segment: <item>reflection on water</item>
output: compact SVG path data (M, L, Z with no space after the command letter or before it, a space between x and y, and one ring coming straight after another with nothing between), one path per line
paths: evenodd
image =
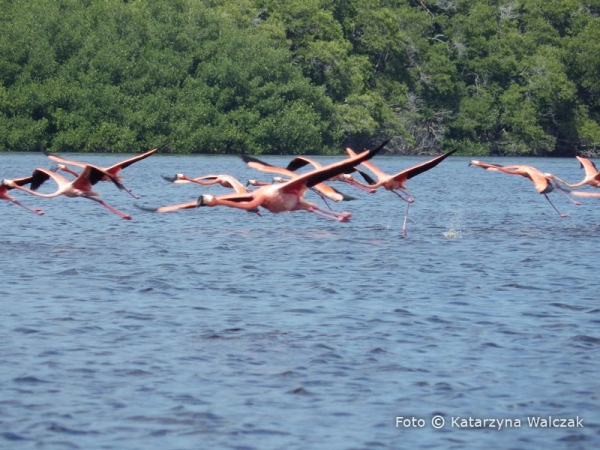
M561 220L528 180L468 168L468 158L452 157L436 168L406 183L416 202L411 206L406 239L401 229L406 204L385 191L370 195L341 184L336 188L357 198L332 208L354 212L351 223L334 223L304 212L259 216L229 209L209 208L158 215L133 208L133 199L106 183L98 187L103 199L133 216L132 222L123 221L92 202L79 199L41 199L13 194L47 213L41 218L4 201L0 203L3 221L3 315L0 354L3 365L0 393L1 440L6 448L204 448L209 441L214 448L397 448L401 441L405 447L592 448L600 441L598 362L600 311L597 302L597 245L600 203L591 199L576 207L560 196L550 196L571 217ZM194 200L199 194L224 192L224 188L169 184L160 175L230 173L244 180L260 176L234 157L189 157L158 155L124 170L128 188L141 195L140 205L157 206ZM41 155L2 154L2 178L21 176L47 163ZM522 428L464 430L451 427L451 417L522 419ZM530 160L525 162L573 181L580 177L578 165L569 159ZM583 417L585 428L529 428L527 416ZM426 158L377 157L377 165L392 173ZM397 416L424 418L425 428L396 428ZM118 159L112 155L85 155L84 159L106 166ZM436 413L446 417L446 427L436 431L429 422ZM286 157L263 157L272 164L285 164Z

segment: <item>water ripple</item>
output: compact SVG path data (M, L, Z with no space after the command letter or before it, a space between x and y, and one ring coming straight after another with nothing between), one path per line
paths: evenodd
M600 309L597 305L597 209L592 202L570 211L570 219L560 220L540 195L511 182L488 185L494 174L468 170L468 158L452 157L432 171L410 180L410 190L416 201L409 217L407 237L400 230L404 210L392 194L360 195L347 204L331 206L354 212L350 224L332 223L308 213L250 215L218 207L163 215L135 211L132 199L101 185L103 198L135 216L132 222L121 221L101 209L75 202L37 202L47 213L40 219L3 203L0 207L8 224L1 242L11 263L3 266L3 319L0 331L4 382L0 391L0 410L4 447L109 449L170 448L190 450L202 447L263 449L481 448L592 448L600 438L598 363ZM197 188L159 183L164 172L234 173L242 179L257 176L236 157L161 155L128 168L127 180L148 204L165 205L198 197ZM587 426L582 429L529 429L466 433L456 429L432 430L428 421L434 415L488 417L581 416ZM3 154L6 175L44 164L43 154ZM580 176L578 166L567 159L528 160L533 165L548 165L574 179ZM425 429L400 429L394 425L396 416L416 416L427 421ZM423 158L382 157L378 163L391 172ZM108 154L84 156L101 164L114 158ZM287 157L272 156L269 162L287 164ZM461 239L444 237L450 229ZM205 192L224 192L219 186ZM309 191L306 198L319 202Z

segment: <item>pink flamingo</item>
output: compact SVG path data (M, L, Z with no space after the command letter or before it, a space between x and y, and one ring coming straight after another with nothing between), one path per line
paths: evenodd
M95 201L122 218L127 220L131 220L131 216L121 212L99 199L93 198L100 195L92 190L92 186L107 176L120 190L124 187L118 182L114 176L95 166L85 165L83 171L71 182L61 175L49 170L38 168L33 171L32 176L31 189L25 188L9 180L8 185L11 188L18 189L36 196L46 198L53 198L62 195L73 198L76 197L83 197ZM58 188L55 192L47 194L39 193L34 190L51 177L57 183Z
M514 165L504 166L486 163L475 160L471 160L469 164L490 171L497 171L509 174L522 176L532 181L537 192L544 195L546 199L562 219L568 217L570 215L561 213L550 200L547 194L551 192L556 188L574 204L579 205L579 202L574 201L567 196L558 186L553 184L554 175L549 173L544 173L534 167L526 165Z
M162 176L166 180L178 184L193 183L205 186L218 184L224 187L234 189L235 192L239 194L245 194L249 192L242 183L234 177L226 174L212 175L206 175L194 178L190 178L185 175L180 173L175 175L175 177ZM260 216L263 216L258 209L250 210ZM173 211L180 209L186 209L185 205L189 204L183 204L183 206L174 209ZM188 206L194 209L197 205L197 201L193 202L195 206ZM161 210L160 212L173 212L170 210ZM148 208L143 207L140 209L148 210ZM151 211L155 211L154 209L150 209Z
M8 194L8 191L14 189L14 185L21 186L31 184L33 180L33 176L29 176L23 178L8 180L4 179L0 185L0 199L9 201L28 210L29 211L39 215L44 215L44 211L37 209L33 209L26 206L21 203Z
M185 175L180 173L172 177L162 176L166 180L178 184L193 183L205 186L218 184L224 187L233 189L238 193L247 193L248 191L242 183L234 177L226 174L212 175L206 175L194 178L190 178Z
M298 174L290 170L268 164L254 157L246 155L242 155L242 158L246 164L250 167L263 172L274 173L281 175L289 179L293 179L299 176ZM350 200L353 198L338 191L325 183L319 183L309 189L313 190L316 193L326 202L325 198L328 198L336 202L346 200ZM279 183L286 181L288 181L280 177L275 177L272 181Z
M224 206L246 210L253 210L259 207L263 207L273 213L287 212L301 210L308 211L329 219L347 223L352 215L348 212L339 213L320 209L317 205L302 199L306 190L342 173L376 155L390 141L386 141L375 149L365 151L354 157L305 173L283 183L266 185L245 194L226 194L217 196L209 195L201 195L196 202L192 202L162 207L154 210L158 212L168 212L202 206Z
M583 168L585 174L583 180L578 183L572 184L568 183L553 175L553 179L557 181L570 188L575 188L587 185L597 188L600 188L600 173L597 169L594 163L590 160L584 157L576 156L580 163L581 168ZM579 195L582 196L589 196L587 195Z
M415 166L403 170L393 175L386 174L381 169L369 162L361 163L366 167L379 179L375 182L369 179L366 180L371 183L368 186L375 189L381 187L395 194L401 199L407 202L407 206L404 218L402 230L404 235L407 235L406 226L410 204L415 202L412 196L406 192L406 188L405 183L410 179L418 175L435 167L449 156L453 154L456 149ZM352 149L348 148L346 150L349 155L356 155ZM400 191L406 195L406 199L402 194L396 191Z
M355 167L346 172L335 177L327 181L335 182L333 181L343 182L369 193L374 193L378 190L358 182L352 177L351 172L357 171L364 177L368 177L364 172ZM295 172L299 169L307 165L312 165L316 170L324 166L321 163L315 160L305 156L297 156L288 163L286 170Z
M121 182L123 178L119 176L120 171L125 168L134 163L144 159L150 156L158 151L158 147L146 152L127 159L112 165L106 168L100 168L108 174L99 181L111 181L115 180ZM69 173L77 177L78 173L66 166L68 165L73 165L79 167L85 167L89 164L73 160L70 160L48 152L44 152L48 158L57 163L57 167L58 169ZM140 199L138 195L133 194L131 190L127 189L123 186L122 188L130 195L136 199Z

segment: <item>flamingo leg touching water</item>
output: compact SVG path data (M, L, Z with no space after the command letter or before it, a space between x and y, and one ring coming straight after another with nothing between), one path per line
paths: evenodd
M505 166L494 164L490 164L475 160L471 160L469 164L489 171L500 172L512 175L519 175L528 179L533 183L535 188L538 193L543 194L552 207L559 215L562 218L570 217L569 214L561 213L550 200L547 194L553 191L557 187L560 193L563 189L556 185L552 181L557 178L552 174L548 173L544 173L534 167L525 165L513 165ZM576 202L571 199L576 205L580 202Z
M411 203L415 202L413 198L405 189L405 183L412 178L420 174L432 169L442 162L446 158L453 154L457 150L454 150L417 165L403 170L393 175L388 174L372 163L367 161L361 164L371 171L377 177L377 181L367 181L370 185L364 185L375 189L381 187L392 192L408 204L403 223L403 235L407 236L406 226L410 202ZM346 147L346 152L351 156L357 154L351 149ZM402 192L404 195L400 194L398 190Z

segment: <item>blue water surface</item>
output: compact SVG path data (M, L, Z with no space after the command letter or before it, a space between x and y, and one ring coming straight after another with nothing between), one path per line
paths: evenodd
M416 202L410 206L407 237L400 232L406 204L385 190L372 195L338 183L334 187L356 199L329 205L336 210L353 212L351 223L336 223L306 212L259 215L226 208L202 208L167 214L149 213L133 206L155 207L195 200L200 194L228 192L224 187L171 184L160 177L182 172L190 176L229 173L244 181L252 177L270 181L270 175L254 171L235 156L179 156L158 154L123 170L124 184L142 197L138 201L105 182L94 186L105 201L134 217L126 222L88 199L42 199L11 190L22 203L46 211L42 218L1 200L2 252L0 346L0 448L21 449L245 449L548 448L557 449L596 448L600 445L600 316L597 253L600 230L600 199L582 199L578 207L554 191L549 196L558 209L572 216L562 220L528 179L468 167L469 158L454 156L406 183ZM491 163L530 164L575 183L583 177L576 159L488 158ZM52 166L44 155L2 153L1 178L24 177L35 168ZM377 156L372 162L391 174L424 161L427 157ZM582 419L583 427L529 427L528 418ZM469 418L511 420L512 426L465 427L459 425ZM129 155L71 155L105 167ZM290 157L263 156L272 165L286 165ZM430 420L440 414L446 423L435 430ZM317 196L309 192L306 198L327 208ZM407 427L399 416L421 425ZM319 157L324 164L340 159L335 157Z

